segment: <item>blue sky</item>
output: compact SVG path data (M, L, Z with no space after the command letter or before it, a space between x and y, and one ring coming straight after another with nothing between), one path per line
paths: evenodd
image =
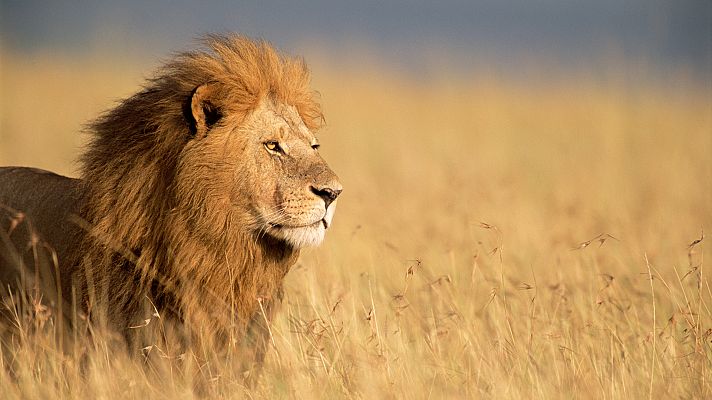
M95 1L0 1L0 36L3 46L18 51L32 51L37 49L76 52L91 51L98 46L109 46L116 51L134 48L165 52L182 48L200 33L231 30L265 38L290 51L299 51L298 47L313 44L335 54L343 54L354 43L364 44L386 61L410 66L424 48L458 52L464 67L473 60L482 59L501 64L516 65L519 60L542 54L563 64L579 65L612 55L627 57L657 69L685 68L708 78L712 69L712 1L700 0L556 1L552 0L420 1L358 1L344 2L320 0L305 2L281 1L206 1L164 0L150 1L132 0L122 1L99 0Z

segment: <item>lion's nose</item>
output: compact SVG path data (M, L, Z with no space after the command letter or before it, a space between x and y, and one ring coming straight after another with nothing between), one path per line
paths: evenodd
M323 199L325 203L325 208L328 208L331 203L337 198L342 191L342 189L333 189L328 187L318 188L312 186L311 189L312 192Z

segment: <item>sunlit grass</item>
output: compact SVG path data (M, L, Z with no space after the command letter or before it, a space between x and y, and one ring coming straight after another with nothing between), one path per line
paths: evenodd
M402 77L375 67L339 71L317 65L314 85L321 92L328 125L321 135L322 153L345 183L335 222L322 248L306 251L287 279L284 308L272 325L273 344L258 386L248 390L230 376L230 365L219 366L221 392L235 397L346 398L704 398L712 395L712 292L709 286L709 239L690 245L712 226L712 93L685 80L661 84L569 77L531 84L475 73L470 77L423 79ZM82 141L80 127L114 100L135 91L148 70L145 62L39 56L35 58L3 57L0 121L0 164L34 165L71 174ZM0 398L171 398L191 396L190 385L177 373L156 372L124 357L110 346L94 343L88 365L54 350L48 338L14 344L11 350L20 367L16 377L0 374Z

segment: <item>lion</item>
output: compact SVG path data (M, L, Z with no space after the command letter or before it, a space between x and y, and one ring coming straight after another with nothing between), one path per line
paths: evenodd
M269 324L282 299L282 280L297 260L302 247L319 245L330 227L342 183L319 154L318 131L324 120L316 95L309 87L310 74L303 60L281 54L268 43L233 34L205 36L203 48L177 54L146 81L144 88L101 116L89 126L90 140L80 160L80 179L73 179L42 170L17 167L0 168L0 275L2 302L22 291L61 315L68 329L76 329L77 313L119 335L133 353L155 338L155 333L147 333L152 316L161 316L163 329L168 323L179 342L191 344L197 354L221 351L237 341L238 357L260 364L265 354Z

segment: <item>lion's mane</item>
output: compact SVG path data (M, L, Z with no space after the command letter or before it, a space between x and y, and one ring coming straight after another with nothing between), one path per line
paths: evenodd
M210 182L213 177L202 169L183 177L189 182L180 182L177 172L182 162L182 150L190 138L185 109L192 91L200 85L211 82L223 83L220 97L231 105L231 112L244 117L266 96L295 107L309 129L317 129L323 118L314 94L308 87L309 73L302 60L284 57L264 42L257 42L238 36L210 36L205 39L205 49L177 54L140 91L103 115L90 126L91 140L81 160L83 202L80 214L90 228L77 253L72 284L78 288L78 299L93 310L103 309L108 322L125 330L152 315L146 308L146 297L160 313L173 316L176 321L191 323L193 329L213 334L234 328L243 333L256 321L267 319L281 293L281 280L296 259L298 250L283 242L246 231L231 219L231 210L222 205L206 202L211 193L202 193L189 181L210 181L209 190L228 190L226 182ZM223 168L218 155L208 155L208 162L214 161L214 168Z

